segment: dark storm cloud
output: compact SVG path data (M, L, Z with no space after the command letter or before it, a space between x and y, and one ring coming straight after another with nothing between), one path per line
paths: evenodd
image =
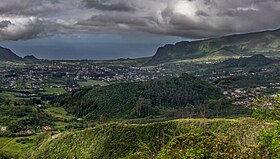
M122 12L122 11L126 12L135 11L134 5L129 2L131 1L127 1L111 0L83 0L84 3L87 8L94 8L99 10L108 11L118 11Z
M280 26L280 0L183 0L88 0L2 0L0 4L0 40L21 40L59 34L68 34L80 32L88 33L97 32L105 32L114 30L120 33L125 32L144 32L154 34L176 36L191 38L204 38L229 34L279 28Z
M211 16L209 14L203 11L197 11L196 14L198 16L205 16L206 17L207 16Z
M117 12L113 14L104 9L103 12L99 12L86 20L79 21L76 26L79 28L96 29L116 29L128 31L139 31L157 34L170 35L191 38L202 38L215 36L219 36L227 34L255 31L269 29L274 29L280 27L280 5L279 0L269 0L265 1L257 0L237 0L233 1L225 0L176 0L166 1L162 0L152 1L144 0L140 1L134 0L127 3L129 5L132 1L135 8L141 8L134 11L134 13L126 12ZM113 1L106 1L107 4Z
M31 16L29 15L37 16L41 16L46 15L53 11L56 11L54 10L58 8L54 7L58 4L59 4L59 0L2 0L0 4L0 14L5 15L17 15L24 16L22 15Z
M12 21L4 20L0 22L0 29L6 28L13 23L10 22Z

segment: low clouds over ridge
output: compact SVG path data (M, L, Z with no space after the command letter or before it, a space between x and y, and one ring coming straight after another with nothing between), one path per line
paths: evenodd
M280 27L280 0L268 0L264 1L260 0L168 0L94 0L2 0L0 4L0 40L23 40L43 37L58 34L68 34L82 32L88 33L103 32L114 30L120 33L125 32L144 32L154 34L173 36L178 36L188 38L204 38L229 34L247 32L270 29L274 29Z

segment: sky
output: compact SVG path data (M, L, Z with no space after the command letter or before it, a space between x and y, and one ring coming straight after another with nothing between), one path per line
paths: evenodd
M264 30L271 30L280 28L280 0L1 0L0 5L0 46L8 47L21 56L32 54L40 58L49 59L108 59L151 56L156 52L157 48L168 43L175 43L184 40L192 40L223 36L231 34L252 32Z

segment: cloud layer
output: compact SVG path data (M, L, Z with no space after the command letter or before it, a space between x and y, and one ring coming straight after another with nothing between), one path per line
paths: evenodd
M179 0L84 0L2 0L0 4L0 40L23 40L37 38L59 34L68 34L82 32L88 33L101 32L116 31L120 33L139 32L154 34L173 36L178 36L186 38L204 38L229 34L247 32L270 29L275 29L280 27L280 0Z

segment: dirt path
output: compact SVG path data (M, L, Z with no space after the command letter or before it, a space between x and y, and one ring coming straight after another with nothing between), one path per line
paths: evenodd
M5 145L0 148L0 150L2 150L10 144L15 138L11 138L11 140Z

